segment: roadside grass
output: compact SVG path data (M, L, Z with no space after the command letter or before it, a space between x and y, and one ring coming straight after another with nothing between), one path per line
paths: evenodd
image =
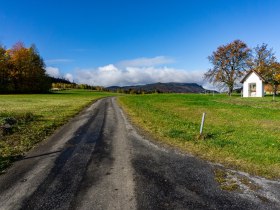
M233 168L242 170L254 175L278 179L280 178L280 97L272 102L272 97L258 98L241 98L237 96L230 97L223 95L181 94L154 94L152 95L137 95L120 97L119 101L134 123L137 124L156 139L211 161L221 163ZM203 112L206 112L206 118L203 136L205 140L199 140L198 137L201 119Z
M86 90L67 90L49 94L36 94L0 95L0 126L4 126L9 120L11 125L9 128L0 130L0 173L14 161L23 156L25 152L32 148L37 143L41 141L54 132L55 129L62 125L88 105L99 98L116 95L112 93L88 91Z

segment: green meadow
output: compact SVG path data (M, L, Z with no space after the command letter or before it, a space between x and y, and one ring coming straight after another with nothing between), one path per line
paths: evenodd
M280 97L272 102L272 97L258 98L240 98L240 96L235 96L229 97L224 95L174 94L154 94L152 95L141 95L123 96L119 98L119 101L131 118L134 123L142 128L157 140L176 147L210 161L221 163L235 169L239 169L252 174L272 178L280 178ZM205 111L206 117L203 135L199 137L199 132L202 114Z
M51 94L36 94L0 95L0 125L4 125L7 120L15 123L8 133L0 132L0 172L8 166L15 160L19 158L27 151L33 147L37 143L41 141L54 132L55 129L64 124L72 117L94 101L100 98L115 95L111 93L90 91L84 90L65 90L67 91L62 91Z
M156 140L175 147L199 157L256 175L272 178L280 178L280 97L272 102L272 97L258 98L241 98L237 96L230 97L223 95L175 94L151 94L149 95L125 95L119 96L119 102L135 124L141 128ZM0 125L4 125L6 120L17 122L8 133L0 133L0 172L17 159L22 157L24 153L51 134L60 126L64 124L70 119L95 100L104 97L116 95L112 93L81 90L70 90L49 94L40 94L0 95ZM207 112L203 135L199 136L200 123L203 112Z

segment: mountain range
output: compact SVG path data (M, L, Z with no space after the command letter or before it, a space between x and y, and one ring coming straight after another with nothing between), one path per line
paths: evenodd
M111 86L106 88L110 91L119 92L128 92L141 93L143 92L148 93L152 93L156 92L161 93L201 93L207 91L207 90L202 87L202 86L195 83L179 83L171 82L169 83L156 83L143 85L129 86L122 86L124 87L118 86Z

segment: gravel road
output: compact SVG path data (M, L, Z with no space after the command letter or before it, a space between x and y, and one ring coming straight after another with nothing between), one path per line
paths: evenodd
M0 176L0 209L6 210L11 209L98 209L117 209L121 210L132 209L252 209L280 209L280 182L267 180L262 178L252 177L244 173L227 169L222 166L209 163L187 154L183 154L173 149L154 143L144 137L133 127L117 104L115 98L106 98L98 101L83 111L61 128L47 140L40 144L26 155L24 159L18 161L4 174ZM217 170L222 171L227 182L233 181L239 185L238 189L230 191L222 190L220 184L215 181L215 174ZM245 177L247 182L242 181Z

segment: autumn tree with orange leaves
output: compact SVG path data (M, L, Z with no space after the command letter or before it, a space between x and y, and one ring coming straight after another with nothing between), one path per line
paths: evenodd
M16 43L11 49L7 50L0 46L0 77L1 75L0 84L0 91L8 93L36 93L47 92L50 88L50 82L48 77L45 72L45 65L42 59L34 46L26 48L23 43Z
M274 95L278 94L277 93L278 87L280 84L280 63L278 62L273 62L270 66L266 73L265 74L265 78L268 84L270 84L272 87Z
M0 92L8 92L9 86L8 88L9 78L9 56L5 48L1 46L0 47Z
M213 67L207 71L204 75L205 79L209 81L214 84L220 84L228 88L228 95L231 95L236 84L244 74L250 67L251 50L247 46L245 43L239 40L236 40L226 45L223 45L217 48L218 49L211 54L208 58Z
M260 46L258 46L254 48L254 58L252 64L252 69L253 69L259 73L265 80L267 84L271 85L272 89L275 95L276 94L278 87L280 83L280 63L276 61L275 53L274 53L272 48L268 49L268 45L267 44L263 44Z

